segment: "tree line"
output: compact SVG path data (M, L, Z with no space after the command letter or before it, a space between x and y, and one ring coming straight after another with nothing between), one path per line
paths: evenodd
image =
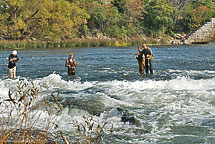
M215 16L215 0L0 0L0 39L9 40L22 40L31 38L35 38L42 41L61 41L75 38L100 37L121 39L132 38L151 37L155 38L160 37L172 37L176 33L182 33L187 34L203 24Z

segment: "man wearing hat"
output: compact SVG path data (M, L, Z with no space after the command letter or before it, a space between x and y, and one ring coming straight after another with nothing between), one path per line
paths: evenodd
M16 77L16 62L20 61L19 60L19 58L17 56L17 51L15 50L13 50L11 54L9 56L9 62L8 66L10 74L10 78L13 79L17 78Z

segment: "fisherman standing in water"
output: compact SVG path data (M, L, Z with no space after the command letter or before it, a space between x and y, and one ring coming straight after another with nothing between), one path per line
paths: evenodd
M150 73L153 74L152 63L154 58L152 52L151 48L149 48L145 45L147 44L142 44L143 49L141 53L140 54L140 55L144 55L145 57L145 64L146 74L148 74L148 70L150 70Z
M80 63L76 63L75 59L73 59L73 55L74 56L72 52L71 54L70 52L69 57L66 61L65 67L68 67L68 76L75 75L75 69L77 65L78 64Z
M13 79L17 78L16 77L16 63L17 61L18 63L19 59L17 55L17 51L15 50L11 52L13 53L9 55L9 62L8 66L10 74L10 78Z
M145 59L142 57L144 56L139 54L143 51L142 50L139 46L138 48L138 52L140 53L132 53L132 55L138 55L137 57L135 56L135 59L139 60L138 61L139 66L139 70L140 74L144 74L145 63Z

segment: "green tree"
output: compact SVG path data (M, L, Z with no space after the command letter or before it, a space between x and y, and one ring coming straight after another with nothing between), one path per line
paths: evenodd
M183 32L188 33L192 32L194 30L199 27L207 21L211 19L213 17L215 17L215 8L214 1L208 0L193 0L188 3L190 4L187 4L183 10L183 11L176 25L178 30Z
M126 36L122 36L124 37L128 37L127 36L131 37L135 37L142 33L141 29L141 25L139 19L143 19L142 14L142 13L144 6L144 1L140 0L113 0L112 2L113 6L117 7L117 8L121 15L120 24L119 22L119 27L121 27L121 32L123 32L125 30L126 30ZM120 35L125 35L125 33L124 33ZM123 29L123 31L122 31L122 27Z
M19 39L21 37L21 33L20 33L19 29L22 29L24 27L24 23L22 19L20 17L21 12L22 14L22 9L24 5L24 0L3 0L5 1L0 1L0 17L1 21L0 28L1 29L4 31L0 33L4 35L3 37L6 37L12 39Z
M114 0L111 2L116 8L117 6L118 11L123 14L125 13L125 8L126 0Z
M1 11L0 14L0 28L6 30L0 33L2 37L8 39L19 40L27 38L32 36L37 38L43 40L55 41L62 40L74 37L78 34L78 29L84 24L86 24L89 15L75 3L71 3L65 0L5 0L0 2Z
M176 24L175 31L175 32L179 32L190 33L194 27L194 23L195 24L193 20L194 16L192 6L191 4L187 4L183 10L182 15L181 13L180 19L178 19Z
M162 36L168 32L169 31L168 28L171 28L173 24L173 19L177 12L176 8L175 8L169 3L165 0L152 0L148 2L147 2L145 7L143 17L144 17L143 22L143 27L146 32L149 36L157 37L158 36Z
M88 3L86 10L90 16L90 18L88 21L87 25L93 35L95 36L99 33L100 33L105 36L112 37L116 36L120 33L119 32L120 27L118 26L121 18L121 16L119 12L116 7L113 7L112 4L108 3L90 2L92 3Z

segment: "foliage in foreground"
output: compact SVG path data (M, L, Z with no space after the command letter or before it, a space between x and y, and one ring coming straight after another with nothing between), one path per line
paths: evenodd
M73 123L77 130L78 135L74 138L69 134L65 135L63 131L60 128L60 123L56 123L55 118L56 114L63 110L62 109L61 105L53 106L57 103L52 103L58 100L59 93L55 97L52 93L50 97L53 99L51 104L47 99L43 98L40 104L42 106L46 106L46 110L48 114L44 121L40 122L40 118L41 112L34 111L35 103L38 102L38 95L40 92L41 87L38 85L36 86L33 82L29 83L27 82L19 81L17 84L16 92L14 93L9 90L7 99L0 99L0 104L1 108L0 113L0 144L7 143L59 143L57 142L71 143L75 142L76 143L97 143L102 140L102 135L106 133L104 132L107 122L101 124L93 119L93 116L89 117L83 117L84 122L81 123L77 121ZM58 133L51 133L51 129L54 127L58 128ZM112 134L113 126L110 131ZM37 128L39 124L41 128ZM75 131L70 133L76 133Z
M17 86L17 91L15 95L10 91L9 90L8 97L8 98L1 102L1 108L0 115L1 113L0 121L1 125L0 138L0 143L9 142L17 142L28 143L26 142L35 143L44 143L47 137L49 128L50 126L50 122L48 119L47 121L44 125L43 131L38 131L35 129L35 125L38 120L40 113L39 115L35 112L31 112L31 107L33 103L37 100L37 95L39 91L39 90L32 82L31 87L32 88L26 88L30 85L26 83L18 83Z

